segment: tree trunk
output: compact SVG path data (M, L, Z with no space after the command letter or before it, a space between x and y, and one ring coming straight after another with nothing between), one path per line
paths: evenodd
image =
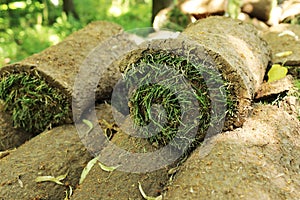
M273 6L276 6L273 4L273 0L258 0L260 1L254 0L243 0L242 3L243 3L242 10L244 12L249 14L249 15L265 22L269 20L270 16Z
M159 11L172 5L173 4L173 0L152 0L152 13L151 24L152 24L156 15Z
M78 20L79 18L79 17L76 11L75 10L74 4L73 0L63 0L63 11L69 16L71 13L74 17L74 18Z

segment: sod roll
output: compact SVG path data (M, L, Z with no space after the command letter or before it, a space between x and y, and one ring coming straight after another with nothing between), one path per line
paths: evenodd
M109 22L99 21L90 24L81 30L72 34L60 43L17 63L6 66L0 69L1 82L0 83L0 98L4 100L5 104L5 110L11 114L14 126L23 129L27 132L37 134L43 131L47 128L72 121L72 114L71 110L73 88L78 73L81 69L81 65L92 50L104 42L122 37L122 28L118 25ZM101 65L101 63L93 63L99 69L97 72L91 71L88 73L99 73L99 83L96 92L96 97L98 101L109 97L113 86L120 74L115 65ZM130 47L130 45L123 36L119 43L122 49L115 48L116 53ZM86 79L77 81L83 83L89 83L89 76ZM91 97L82 98L83 105L87 103L86 100ZM112 55L100 55L109 59ZM75 101L79 94L75 93L73 97ZM94 95L96 91L92 91ZM86 109L81 107L82 110Z
M90 199L90 198L111 200L118 199L143 199L142 195L139 189L139 183L140 183L145 193L149 196L155 197L161 195L163 188L163 186L167 184L169 177L168 173L169 167L165 167L161 169L151 172L133 173L134 167L131 172L126 172L121 169L124 167L126 168L120 160L125 159L123 154L113 155L112 153L113 149L103 150L105 153L101 154L100 162L96 162L80 186L74 191L74 195L69 199L73 200ZM96 114L105 135L109 138L111 143L129 152L137 152L144 153L155 150L155 148L145 140L133 137L123 132L119 126L116 123L113 116L113 108L108 104L101 104L96 106ZM137 159L135 162L131 162L127 165L139 166L140 164ZM107 165L105 161L104 164L102 161L107 159L115 163L112 165ZM116 168L113 170L109 171L104 167L101 168L101 164L109 168ZM146 164L149 165L153 165L153 160L149 159ZM126 125L125 120L121 125Z
M138 187L140 182L146 194L150 196L159 196L162 192L163 187L167 182L169 178L167 167L151 172L136 173L130 172L124 172L121 168L123 163L117 162L125 156L120 154L116 155L108 148L106 155L101 154L106 158L100 157L100 161L96 161L91 169L87 174L86 177L74 191L73 189L73 194L70 199L74 200L79 199L143 199ZM96 114L98 119L97 124L101 126L106 139L115 145L130 152L136 152L145 153L154 149L154 147L145 140L139 138L131 137L123 132L116 122L113 115L114 108L108 104L104 103L96 106ZM102 162L105 158L117 161L115 164L107 165L106 162ZM139 165L138 161L135 163L127 163L130 165ZM153 164L152 160L148 160L148 166ZM85 130L89 130L86 124L82 124L85 128ZM124 117L118 112L119 117ZM101 144L96 145L101 147ZM127 124L125 122L121 124ZM94 126L96 129L96 124Z
M237 98L237 114L241 117L238 117L235 123L236 126L240 126L243 119L247 114L247 108L251 103L251 101L263 81L266 70L271 59L270 55L271 53L266 42L258 36L258 32L253 25L229 18L223 17L210 17L204 20L200 20L195 23L190 25L183 33L183 35L187 36L206 49L211 57L213 57L217 68L222 74L224 79L230 82L230 86L232 91Z
M64 125L42 133L25 143L5 157L0 160L0 199L13 199L17 200L28 199L42 199L46 200L63 199L66 197L65 191L70 189L70 185L74 190L79 181L80 175L85 165L91 158L90 154L89 154L76 133L76 128L72 125ZM36 179L41 176L51 176L55 178L62 176L60 184L49 181L41 182L36 182Z
M164 198L166 200L197 199L298 199L300 194L300 176L299 171L300 161L299 157L300 149L300 124L296 117L290 115L285 111L275 106L265 105L256 105L251 116L247 119L242 128L220 134L216 136L196 150L192 154L180 168Z
M129 114L138 129L137 133L149 139L151 143L162 145L172 144L180 149L193 143L204 139L206 133L213 134L222 130L241 126L244 118L248 113L248 108L255 93L263 81L264 75L270 59L270 52L265 41L258 36L255 28L238 20L222 17L210 17L192 24L177 38L161 39L143 43L124 57L120 62L121 71L124 72L124 87L119 88L126 88L124 94L129 98L115 97L122 102L114 105L119 110L124 113ZM123 108L128 103L129 111Z

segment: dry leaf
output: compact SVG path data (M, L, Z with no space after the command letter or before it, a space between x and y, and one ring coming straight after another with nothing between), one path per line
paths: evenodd
M275 54L276 57L286 57L293 54L293 52L291 51L283 51L285 52L280 52Z
M69 200L73 193L73 190L71 186L69 186L69 193L68 190L65 191L66 195L64 199L65 200Z
M89 133L93 128L93 123L90 121L86 119L84 119L81 121L89 127L89 130L86 132Z
M87 175L92 168L98 160L98 157L96 157L94 158L88 162L86 166L83 170L81 174L80 181L79 179L79 184L83 184L82 183L85 179Z
M99 162L100 163L98 163L101 169L105 171L110 172L114 171L116 169L121 166L122 165L120 165L113 167L115 166L111 167L105 166L105 165Z
M60 185L64 185L61 181L65 179L67 177L68 173L66 173L66 174L58 176L59 177L47 176L39 176L34 180L37 182L45 182L50 181L48 182L53 182Z
M144 199L149 200L162 200L162 195L161 195L157 197L153 197L147 196L143 190L141 185L140 182L138 182L139 186L138 185L139 189L139 190Z
M283 36L288 35L295 38L295 39L297 42L299 38L298 35L297 35L293 32L289 30L286 30L278 34L278 37L282 37Z

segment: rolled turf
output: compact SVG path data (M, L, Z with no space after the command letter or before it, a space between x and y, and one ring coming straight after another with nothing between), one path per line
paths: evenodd
M169 200L192 199L297 199L300 194L300 178L299 169L300 161L299 157L300 145L300 124L296 117L288 114L285 110L281 109L276 106L264 105L255 105L251 116L245 120L243 127L216 136L196 150L191 155L180 168L164 199Z
M112 200L117 199L143 199L138 187L138 183L140 182L145 193L149 196L157 197L162 193L163 187L168 182L169 176L168 171L171 167L166 167L150 172L134 173L134 168L129 172L123 171L119 160L126 159L123 154L113 155L113 154L110 148L105 156L102 153L101 161L106 158L112 162L111 160L115 160L119 164L113 165L106 165L111 167L118 166L115 171L106 171L101 168L98 163L96 163L86 177L82 184L74 191L74 195L69 199L76 200L87 199L91 198ZM110 138L110 142L127 151L144 153L148 151L153 151L156 149L144 139L131 137L129 134L123 133L114 120L112 107L108 104L101 104L96 106L96 113L104 133ZM134 162L130 162L130 165L137 166L142 165L136 159ZM149 159L146 164L149 165L153 165L153 161ZM101 163L105 166L105 161ZM126 125L126 121L122 124Z
M48 128L73 121L71 108L73 88L78 73L82 64L91 51L99 45L113 37L122 37L122 28L118 25L108 22L100 21L91 23L83 29L72 34L60 43L17 63L6 66L0 69L0 75L1 79L0 86L0 97L4 102L4 108L5 112L10 114L14 127L36 135ZM98 84L96 95L97 100L105 99L109 98L113 86L120 75L120 73L115 65L102 65L96 63L101 70L101 75L99 72L99 79L102 84ZM130 49L130 44L124 38L119 42L123 49L115 49L115 51L122 51L128 47ZM16 141L7 145L6 149L18 146L20 142ZM14 132L6 132L4 137L9 139ZM90 82L85 79L78 82ZM74 93L73 98L78 97ZM87 102L82 100L84 105ZM110 59L110 54L106 56Z
M26 199L42 199L46 200L59 199L64 199L66 190L70 190L69 185L74 190L79 181L81 172L86 164L91 158L91 156L86 149L77 135L75 126L71 125L64 125L42 133L33 138L2 159L0 159L0 171L1 175L0 180L0 199L13 199L17 200ZM61 181L61 185L50 181L40 182L36 182L36 179L40 176L51 176L56 177L63 176L67 176Z
M259 88L263 80L269 63L271 59L271 52L266 42L258 35L258 31L253 25L229 18L223 17L210 17L204 20L200 20L188 27L183 33L183 35L187 36L205 48L211 57L213 57L217 68L222 74L224 79L230 82L232 90L238 101L237 110L237 118L235 118L234 126L239 126L242 124L243 120L248 114L249 109L247 109L251 103L251 101L254 97L255 93Z
M114 105L123 113L130 114L140 136L148 138L150 142L163 146L169 144L176 146L180 149L190 145L196 144L203 140L207 133L211 135L223 130L241 126L248 113L248 108L255 93L263 81L264 75L270 59L270 52L265 41L258 36L257 31L252 25L228 18L222 17L210 17L190 25L178 38L156 40L144 43L125 57L120 63L121 70L124 74L124 81L122 87L125 97L114 97L122 102ZM128 100L129 110L123 109Z

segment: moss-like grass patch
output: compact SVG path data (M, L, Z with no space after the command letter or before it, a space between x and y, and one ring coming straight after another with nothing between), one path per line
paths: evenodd
M193 63L190 58L173 54L173 53L162 50L155 52L143 52L141 58L134 63L129 64L124 72L124 76L127 84L126 88L134 88L129 90L129 103L130 115L136 127L139 127L139 133L145 136L151 143L155 143L160 146L166 145L170 143L180 149L188 145L191 147L197 146L204 138L209 126L213 126L224 119L228 115L234 113L236 103L228 88L228 83L224 81L220 73L217 73L213 66L209 65L204 61L197 64ZM222 115L218 116L212 115L212 104L222 106L227 111ZM213 88L208 88L208 85L221 85L221 87ZM136 78L142 85L136 86ZM151 122L154 126L148 126ZM197 135L192 133L196 131ZM147 82L147 79L152 80Z
M4 100L5 106L5 110L11 112L13 123L15 127L24 129L25 131L37 134L54 125L58 125L65 121L69 114L70 106L66 96L62 92L55 88L49 86L45 79L39 75L37 71L30 72L25 72L5 74L1 77L0 88L0 98Z

